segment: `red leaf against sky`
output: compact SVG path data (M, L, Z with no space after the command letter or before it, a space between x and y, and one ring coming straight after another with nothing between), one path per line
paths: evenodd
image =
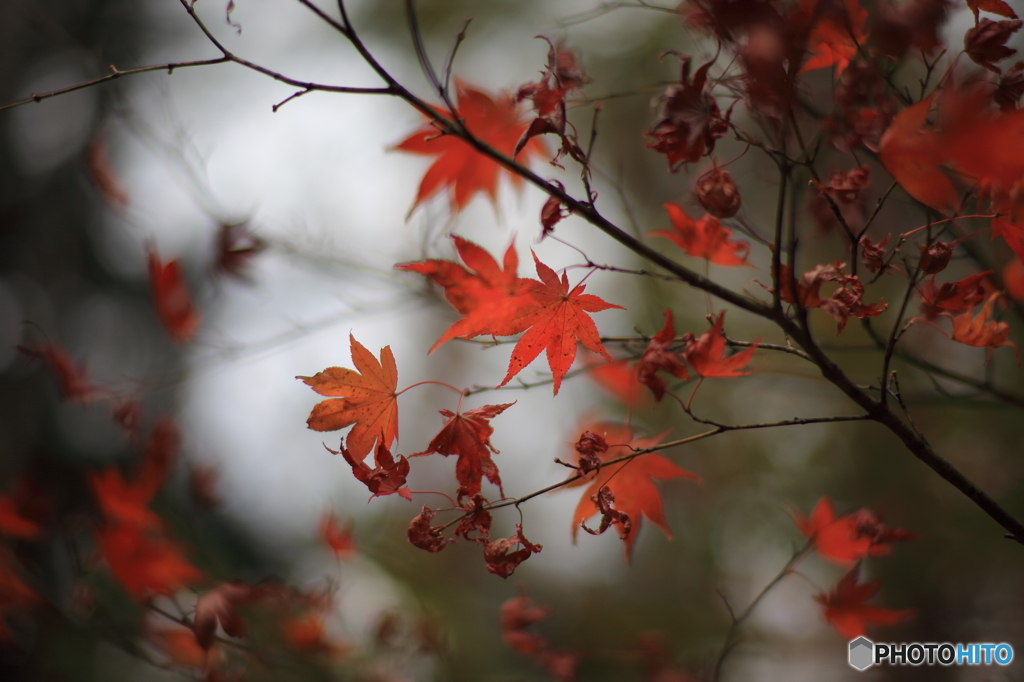
M397 367L389 345L381 349L379 361L350 334L351 357L356 370L331 366L311 377L297 376L317 392L332 399L322 401L314 407L307 420L308 428L319 431L332 431L354 425L346 440L346 446L353 456L360 460L371 451L377 438L388 449L398 436Z
M320 537L326 546L332 550L338 558L349 558L355 554L356 548L353 536L353 525L351 521L342 526L332 512L325 515L320 524L319 531Z
M822 557L841 565L847 565L866 557L887 555L891 551L887 543L911 539L913 535L903 530L884 527L871 512L864 510L836 517L832 503L827 496L820 499L807 519L797 511L793 512L794 520L801 533L811 541L815 549Z
M508 336L521 332L527 327L521 322L524 315L536 307L530 292L540 283L535 280L517 277L518 257L513 243L507 248L501 267L487 251L469 240L453 235L457 252L465 266L452 261L436 259L395 265L396 269L416 272L428 277L444 289L447 300L464 317L454 323L431 348L430 353L447 340L459 337L467 338L482 335Z
M542 549L541 545L531 543L523 536L521 524L517 524L515 534L510 537L486 543L484 549L484 555L487 571L500 577L505 578L509 577L520 564L532 554L539 553ZM510 551L516 545L522 545L518 550Z
M1008 338L1010 329L1008 323L989 320L994 304L1000 295L998 292L991 295L977 315L973 317L971 311L967 310L957 316L947 315L951 318L953 326L951 336L953 340L970 346L988 349L986 356L986 362L990 359L992 351L996 348L1007 346L1013 348L1017 359L1017 365L1021 362L1019 352L1015 344Z
M66 351L61 347L51 343L45 343L40 345L22 346L17 348L27 356L41 360L50 366L57 378L62 397L67 400L78 402L87 402L96 394L97 389L91 385L85 370L78 366Z
M646 517L663 531L668 538L672 535L665 518L661 495L653 481L677 478L686 478L699 481L699 476L681 468L660 454L648 453L627 461L611 465L603 464L599 470L571 483L567 487L587 486L575 510L572 522L572 535L575 540L582 523L599 513L599 508L593 498L606 485L614 494L615 508L632 519L633 529L624 541L625 557L629 560L642 524L642 517ZM657 445L665 436L633 439L629 426L602 423L587 426L589 430L603 436L609 447L607 451L597 453L603 463L630 453L631 448L642 449Z
M584 293L585 285L580 283L570 291L566 272L560 280L554 270L542 263L534 254L536 268L543 284L533 290L532 295L537 308L521 317L521 322L529 328L518 341L511 356L507 375L498 386L503 386L538 356L542 350L546 350L548 362L554 378L554 394L557 394L564 374L569 370L576 356L577 340L587 349L600 354L607 360L611 359L600 340L600 336L593 321L587 313L596 312L612 308L624 309L620 306L608 303L596 296Z
M499 173L507 174L515 186L521 185L522 178L505 170L495 162L479 153L467 143L454 136L441 134L437 128L428 124L394 147L402 151L438 157L422 178L412 210L423 202L437 194L450 190L452 208L455 213L465 207L476 193L483 192L495 203ZM514 99L505 93L496 98L457 79L456 84L455 106L457 115L471 134L505 155L511 157L518 141L528 126ZM517 160L526 165L532 156L543 156L548 153L541 140L533 139L528 141ZM451 117L439 111L439 115L447 119Z
M184 280L180 261L175 259L165 263L161 262L154 249L150 249L148 255L148 266L152 296L158 316L165 329L174 341L182 343L192 338L199 326L199 317L193 306L191 298Z
M863 28L869 13L860 7L857 0L846 0L844 16L836 16L828 12L822 12L823 16L818 21L808 36L808 47L812 54L801 69L801 73L835 65L835 77L839 77L858 51L858 44L863 46L868 36ZM804 5L811 4L804 1Z
M515 403L495 405L487 405L459 414L446 409L439 410L448 420L444 427L431 441L427 449L412 456L419 456L437 453L445 456L457 454L456 477L459 482L457 497L471 497L479 493L484 475L493 484L498 486L502 497L504 497L498 470L490 455L499 453L489 441L494 429L488 422Z
M664 312L665 322L663 328L653 337L638 364L637 375L638 380L649 388L657 401L661 400L665 391L665 380L656 374L660 369L677 378L685 380L689 378L685 365L677 352L672 351L671 347L675 341L675 332L672 311L667 308Z
M96 535L101 551L114 576L134 598L143 599L152 594L169 594L187 584L202 580L203 574L183 557L180 550L176 544L156 534L152 534L134 526L119 524L109 524Z
M717 218L708 214L696 221L689 217L682 208L674 204L664 204L674 228L672 232L658 230L651 232L648 236L663 237L672 241L693 257L704 258L712 263L723 266L749 266L747 259L751 246L745 242L731 240L732 231L721 225Z
M740 371L750 360L757 346L757 341L747 349L727 357L724 356L725 348L725 339L722 333L725 311L722 311L715 320L712 328L694 340L692 334L688 334L687 345L684 354L687 361L693 370L702 377L734 377L748 375L751 371Z
M116 467L111 467L90 476L90 484L106 520L119 524L139 528L157 528L161 526L161 520L148 506L156 491L146 482L136 480L128 483Z
M366 485L374 497L389 495L395 493L408 500L412 500L411 491L405 486L410 467L406 457L399 455L397 461L381 438L377 443L374 458L375 467L371 469L363 460L363 456L356 455L348 448L343 445L340 452L326 448L333 454L341 454L351 467L355 478Z
M908 619L913 615L913 609L895 610L863 604L877 593L879 588L879 580L874 580L864 583L858 583L860 564L857 564L841 578L838 584L829 592L816 595L815 600L823 606L826 621L841 635L846 639L852 639L867 634L867 624L874 623L885 625L893 625Z

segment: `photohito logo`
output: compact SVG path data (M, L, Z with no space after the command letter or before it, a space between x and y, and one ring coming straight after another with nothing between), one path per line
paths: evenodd
M885 643L875 643L865 637L861 636L849 642L848 663L856 669L862 671L873 665L885 663L892 665L995 665L1006 666L1012 662L1014 654L1012 646L1005 643L909 643L905 644Z

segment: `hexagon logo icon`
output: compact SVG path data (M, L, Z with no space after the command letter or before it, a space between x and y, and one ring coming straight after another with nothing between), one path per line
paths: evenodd
M862 636L849 642L849 664L857 670L862 671L873 665L873 653L874 645L872 641Z

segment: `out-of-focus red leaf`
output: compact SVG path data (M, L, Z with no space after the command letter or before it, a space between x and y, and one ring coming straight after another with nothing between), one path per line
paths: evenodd
M18 346L19 350L27 356L41 360L49 366L56 376L62 397L67 400L75 402L89 402L95 395L98 389L92 386L84 369L77 365L62 347L49 343L45 343L40 345Z
M1016 258L1007 263L1002 272L1002 278L1007 293L1013 298L1018 301L1024 301L1024 264L1020 259Z
M156 534L143 530L139 526L113 523L104 527L97 535L97 540L103 556L114 576L127 592L140 601L156 594L169 594L186 585L200 581L203 577L203 573L185 559L179 547L174 543Z
M910 196L924 204L947 215L953 213L958 205L957 192L950 178L938 168L946 158L946 150L941 145L939 136L923 129L934 99L933 95L905 109L897 115L882 137L879 146L879 157L886 169Z
M353 537L353 522L349 522L342 526L332 512L325 515L321 521L319 531L321 539L328 548L332 550L338 558L348 558L356 554L356 547Z
M823 606L826 621L841 635L846 639L853 639L867 634L867 624L894 625L910 618L914 614L912 609L894 610L863 603L878 593L879 581L875 580L864 583L859 583L860 564L856 564L830 592L817 594L814 599Z
M732 231L724 226L713 215L706 215L696 221L689 217L682 208L668 202L664 206L669 215L673 228L673 232L659 231L650 232L648 236L665 238L671 240L691 256L706 259L712 263L723 266L751 266L747 261L751 246L745 242L732 241Z
M808 36L808 47L812 55L804 64L799 73L834 66L836 78L840 76L858 51L858 45L864 45L868 36L864 29L868 14L866 10L862 9L856 0L846 0L844 16L836 16L825 11Z
M831 500L827 496L821 498L807 519L797 511L793 512L794 521L802 534L810 540L819 555L840 565L849 565L866 557L887 555L891 552L888 542L912 539L913 535L901 529L886 528L870 511L864 510L836 517Z
M151 292L158 317L169 335L175 342L184 343L191 339L198 329L200 318L193 306L192 299L185 282L180 261L176 259L163 263L154 250L150 249L148 256L148 264Z
M249 278L248 268L253 258L266 249L267 245L265 241L253 234L249 229L248 224L244 223L221 224L217 237L215 267L218 272L244 280Z

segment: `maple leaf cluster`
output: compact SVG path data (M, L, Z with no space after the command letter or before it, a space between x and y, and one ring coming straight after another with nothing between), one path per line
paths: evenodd
M794 519L799 530L807 538L812 548L825 559L846 566L852 565L832 590L815 595L815 600L823 606L825 619L843 638L850 639L867 634L867 624L894 625L911 617L913 613L911 609L895 610L863 603L878 593L880 585L878 579L862 583L859 579L863 560L869 557L886 556L891 552L890 543L915 539L914 535L902 529L885 527L875 514L865 509L836 517L831 500L822 496L808 518L794 511Z

